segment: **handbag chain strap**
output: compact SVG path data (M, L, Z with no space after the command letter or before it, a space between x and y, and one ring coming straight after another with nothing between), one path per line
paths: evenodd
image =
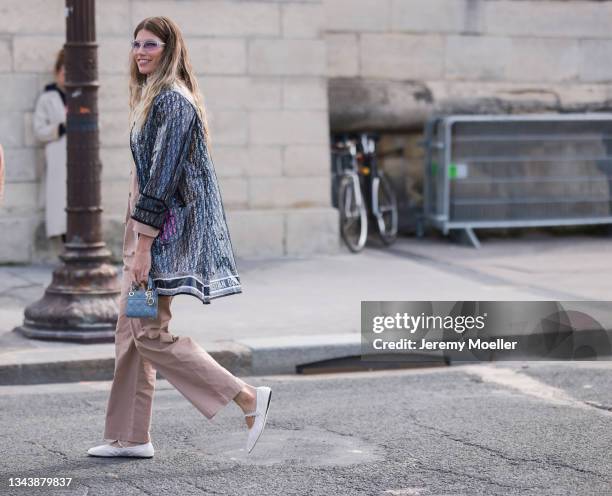
M145 291L146 301L147 305L152 306L154 305L155 301L153 296L152 279L149 277L147 285L147 290ZM135 295L135 288L142 286L133 281L131 289L128 293L130 297Z

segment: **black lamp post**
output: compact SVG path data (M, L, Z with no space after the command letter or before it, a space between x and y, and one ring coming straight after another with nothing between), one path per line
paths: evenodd
M43 297L26 308L24 324L15 330L30 338L82 342L104 342L113 341L118 312L118 296L120 292L117 270L110 262L110 253L102 239L101 176L101 163L99 159L99 142L97 92L99 86L97 68L97 48L95 28L95 0L66 0L66 16L67 38L65 46L65 83L68 107L67 124L67 234L65 248L60 256L61 264L53 271L53 278Z

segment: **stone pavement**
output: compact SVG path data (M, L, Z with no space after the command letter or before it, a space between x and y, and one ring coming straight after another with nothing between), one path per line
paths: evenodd
M190 335L234 373L262 374L294 372L297 365L360 353L360 301L368 300L612 300L612 243L607 237L567 236L563 237L536 234L518 238L484 240L480 250L454 244L443 238L416 239L404 237L391 247L368 246L361 254L320 255L309 258L286 258L237 261L244 293L215 300L205 307L195 298L183 294L173 300L171 333ZM86 345L28 340L10 331L22 321L24 307L41 296L51 277L52 266L2 266L0 270L0 384L38 383L106 379L113 376L114 344Z
M521 362L340 374L254 376L245 378L250 384L270 386L274 392L265 431L251 455L245 452L246 427L240 409L231 403L208 422L168 381L157 381L150 434L156 453L151 460L89 458L86 450L101 443L110 382L104 381L24 386L0 386L2 442L0 446L0 493L4 496L106 496L125 495L330 496L609 496L612 479L611 443L612 361L596 362ZM36 478L71 478L69 487L10 487L10 479Z

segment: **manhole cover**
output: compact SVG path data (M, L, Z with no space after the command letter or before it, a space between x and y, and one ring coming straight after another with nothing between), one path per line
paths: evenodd
M250 465L266 465L299 463L300 466L341 466L373 462L384 460L384 452L376 446L367 443L357 437L338 434L321 429L311 427L300 430L292 430L267 427L251 454L247 453L244 446L246 442L246 431L213 436L195 440L196 446L211 459L226 462L230 461Z

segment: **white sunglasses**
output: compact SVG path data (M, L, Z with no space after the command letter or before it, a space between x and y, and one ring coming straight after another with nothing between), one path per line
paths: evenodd
M142 46L145 51L152 51L156 49L161 46L165 46L163 45L167 44L156 40L146 40L142 42L138 41L139 40L135 40L131 42L131 46L132 50L138 50Z

